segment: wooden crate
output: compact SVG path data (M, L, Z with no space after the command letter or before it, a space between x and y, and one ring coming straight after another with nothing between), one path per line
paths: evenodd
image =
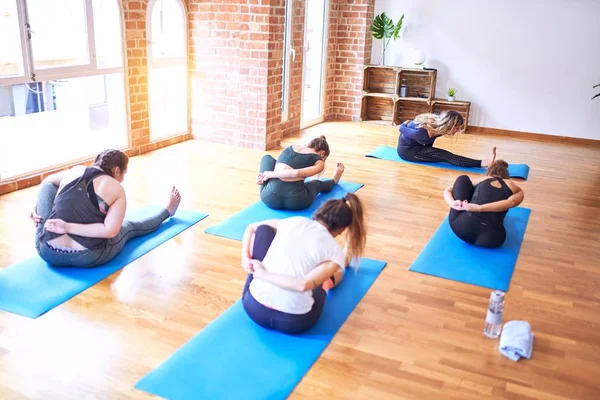
M454 101L450 102L444 99L434 99L432 103L432 111L435 113L439 113L452 110L457 112L461 114L465 120L465 124L468 125L469 116L470 112L470 102L462 101Z
M363 96L361 110L361 121L366 122L386 124L393 125L394 115L394 99L389 97L371 96Z
M398 77L397 68L391 67L386 67L370 66L365 68L363 82L363 93L367 94L370 93L377 93L394 95L396 93L397 81Z
M427 101L419 100L410 100L406 98L399 98L396 103L394 119L394 123L399 125L405 121L414 119L417 115L431 112L431 107Z
M401 68L398 73L398 80L397 95L400 96L400 89L402 85L407 85L407 91L406 98L415 98L432 99L435 94L436 71L425 70L405 69Z

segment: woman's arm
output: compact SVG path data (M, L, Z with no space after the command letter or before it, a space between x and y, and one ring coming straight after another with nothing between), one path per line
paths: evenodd
M443 195L445 200L449 207L459 211L465 210L464 206L465 202L466 201L456 200L453 198L452 191L453 187L448 187L444 190Z
M325 163L321 160L318 160L313 166L300 169L286 169L275 171L267 171L263 172L263 176L269 179L276 178L280 179L293 178L304 178L316 175L324 171L325 167Z
M485 204L481 205L470 203L465 204L465 210L473 212L501 212L506 211L521 204L524 198L524 194L522 190L517 186L518 190L514 193L508 199Z
M59 219L50 219L46 221L45 227L48 231L60 234L72 234L86 237L97 238L113 238L119 233L124 219L126 208L126 197L123 189L119 184L120 192L116 200L111 204L105 219L104 223L81 224L73 223L69 223Z
M253 238L257 228L261 225L267 225L272 227L276 232L279 220L274 219L259 222L248 225L244 233L242 244L242 265L247 271L250 267L248 263L252 258L252 248Z
M328 261L321 264L309 272L308 274L301 278L297 278L273 273L267 271L259 260L251 260L254 278L260 279L270 283L283 289L299 292L304 292L315 288L321 285L339 270L340 266L334 262Z

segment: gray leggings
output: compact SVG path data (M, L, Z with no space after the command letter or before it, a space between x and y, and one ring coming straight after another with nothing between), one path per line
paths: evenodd
M104 245L99 248L80 251L69 252L54 249L46 243L40 240L43 230L44 223L52 211L54 201L59 187L51 183L46 182L41 184L37 200L37 213L43 219L36 228L36 235L35 246L40 257L49 264L55 266L84 267L92 267L101 265L106 263L115 257L123 248L130 239L150 233L156 230L161 224L165 220L169 217L169 213L165 208L157 214L139 221L124 221L120 231L115 237L106 240Z
M315 179L307 182L301 181L289 182L285 182L278 179L270 179L265 184L260 185L260 197L264 204L273 209L301 210L310 207L319 193L326 193L332 190L336 182L332 179ZM260 172L271 171L275 170L276 161L271 155L266 155L261 159L260 168Z

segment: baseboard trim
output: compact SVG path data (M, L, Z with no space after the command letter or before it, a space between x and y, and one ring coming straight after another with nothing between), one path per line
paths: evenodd
M600 147L600 140L581 138L577 138L561 136L557 136L544 134L526 132L484 127L469 125L467 131L468 134L476 133L506 136L539 142L565 143L596 147Z

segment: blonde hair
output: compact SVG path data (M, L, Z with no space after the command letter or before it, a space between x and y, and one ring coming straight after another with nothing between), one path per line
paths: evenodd
M346 241L348 249L348 255L350 260L354 261L356 266L358 259L362 256L366 243L367 233L366 229L364 208L358 196L352 193L347 193L344 198L337 200L330 200L323 204L315 213L313 217L316 220L326 225L331 232L340 229L346 229Z
M458 112L450 110L439 115L430 113L421 114L414 118L414 123L418 125L419 128L425 128L431 135L436 136L455 135L453 134L465 132L465 125L464 118Z

